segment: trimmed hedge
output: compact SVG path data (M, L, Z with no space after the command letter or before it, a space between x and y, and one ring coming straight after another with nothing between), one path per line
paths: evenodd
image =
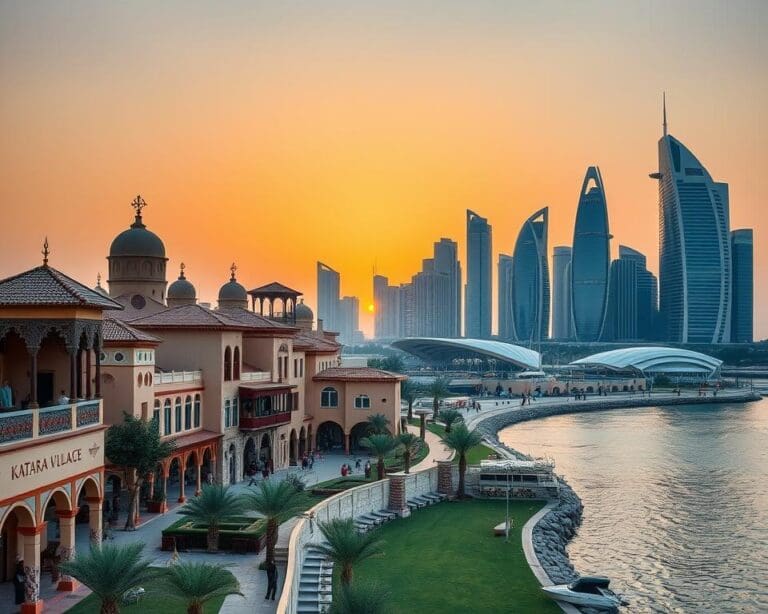
M258 552L263 545L266 524L263 519L244 516L238 516L228 519L220 525L219 542L220 550L234 550L233 540L250 540L250 550ZM164 538L177 538L177 542L190 549L207 549L207 526L202 523L198 523L188 518L181 518L161 532Z

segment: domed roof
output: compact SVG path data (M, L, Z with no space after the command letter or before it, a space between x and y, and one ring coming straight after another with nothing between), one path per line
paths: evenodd
M96 291L104 296L109 297L109 295L107 291L101 285L101 273L97 274L97 286L93 288L95 292Z
M299 303L295 308L295 316L297 320L314 320L314 315L312 309L305 305L302 298Z
M167 299L196 299L196 289L186 278L184 272L185 265L181 262L180 269L180 273L178 279L169 286L167 292Z
M242 285L237 282L235 275L236 267L234 263L231 268L231 279L221 287L218 296L218 300L230 300L247 301L247 291Z
M147 229L142 220L141 210L147 203L138 195L132 204L136 210L135 222L129 228L118 235L113 241L110 248L110 257L131 256L165 258L166 254L163 242L157 235Z

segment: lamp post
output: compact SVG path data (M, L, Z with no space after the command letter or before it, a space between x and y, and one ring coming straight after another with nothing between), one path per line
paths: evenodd
M509 543L509 534L510 526L509 507L510 493L509 482L509 466L510 465L506 464L506 481L507 485L506 492L506 510L505 533L505 543Z

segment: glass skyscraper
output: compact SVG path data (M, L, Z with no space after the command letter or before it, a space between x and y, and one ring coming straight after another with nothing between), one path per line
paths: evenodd
M329 331L340 332L339 328L340 324L339 317L340 285L340 277L339 273L323 263L318 261L317 264L317 287L318 303L317 316L318 320L322 320L324 329Z
M492 230L486 219L480 216L471 210L467 210L466 228L467 238L467 277L465 297L465 310L464 314L465 324L465 336L469 338L490 338L491 334L492 304Z
M555 246L553 253L552 316L552 335L554 339L567 340L572 338L572 320L571 297L570 270L572 251L570 246Z
M753 229L738 229L731 232L732 267L732 310L731 341L738 343L751 343L753 338Z
M513 271L513 259L510 255L499 254L497 276L498 274L498 337L502 340L509 340L514 338L512 323L511 302Z
M667 133L665 111L663 137L658 141L659 171L650 176L659 181L660 315L663 322L665 341L684 343L722 343L730 341L731 315L731 245L729 229L729 207L728 184L714 181L707 170L681 142Z
M582 186L576 217L571 262L571 305L574 338L579 341L586 342L598 341L602 333L607 308L608 288L608 278L610 262L610 238L606 199L601 175L598 167L588 167Z
M548 208L544 207L525 221L518 236L513 254L512 305L512 321L514 337L517 341L524 343L532 343L547 339L549 330L550 292L549 274L547 258L548 254L547 242L548 232Z

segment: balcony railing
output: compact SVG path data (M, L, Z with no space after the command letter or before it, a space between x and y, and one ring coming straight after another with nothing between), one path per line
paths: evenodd
M239 428L242 430L254 430L287 423L291 422L291 412L289 411L269 415L250 417L246 413L241 413L240 416Z
M198 382L202 380L202 371L198 370L196 371L176 371L156 373L154 380L155 386L159 385L177 383L183 383Z
M240 378L240 382L271 382L272 378L271 372L257 371L251 372L242 372Z
M0 413L0 446L21 441L30 440L73 431L101 423L101 400L85 400L79 402L36 409L29 409Z

